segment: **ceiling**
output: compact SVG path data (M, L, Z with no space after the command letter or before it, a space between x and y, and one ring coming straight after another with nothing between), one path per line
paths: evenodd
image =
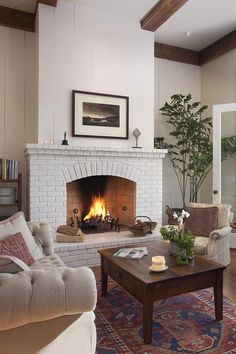
M165 22L155 33L155 41L179 47L198 51L206 47L220 38L236 29L236 0L190 0ZM191 32L191 36L186 36L184 32Z
M198 51L206 47L220 38L236 29L236 0L190 0L155 31L155 41L158 42ZM77 4L91 8L97 11L114 14L139 21L157 2L157 0L61 0L64 2L68 2ZM0 6L8 7L27 12L34 13L37 5L37 0L0 0ZM184 32L191 32L191 36L186 36Z

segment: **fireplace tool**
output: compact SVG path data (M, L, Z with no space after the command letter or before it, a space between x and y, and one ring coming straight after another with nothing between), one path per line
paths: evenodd
M80 228L80 224L78 216L75 214L78 214L78 210L79 209L75 208L71 211L73 211L73 216L71 218L71 226L73 227Z

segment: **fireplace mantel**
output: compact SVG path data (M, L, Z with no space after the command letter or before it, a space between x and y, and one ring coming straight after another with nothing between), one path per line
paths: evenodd
M44 155L74 155L76 156L81 154L91 156L124 156L146 158L154 158L159 157L163 158L168 151L164 149L151 149L133 148L125 149L127 148L112 147L114 148L91 146L86 147L70 146L55 145L47 144L26 144L25 155L34 154L39 155L37 154Z

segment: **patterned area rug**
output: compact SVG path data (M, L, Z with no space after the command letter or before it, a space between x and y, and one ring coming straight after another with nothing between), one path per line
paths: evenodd
M151 345L143 345L142 309L142 305L118 285L114 281L109 281L109 289L107 298L100 297L100 281L98 281L98 302L96 310L97 342L97 354L144 354L163 353L167 354L172 353L210 353L218 354L222 353L227 354L236 353L236 304L224 297L224 320L221 322L216 322L214 313L213 290L209 289L174 297L156 302L154 306L153 327L153 340Z

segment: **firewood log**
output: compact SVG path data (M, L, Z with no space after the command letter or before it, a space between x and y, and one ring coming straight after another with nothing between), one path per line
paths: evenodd
M57 228L57 232L63 234L71 236L78 236L82 235L82 232L80 228L77 228L66 225L61 225Z

